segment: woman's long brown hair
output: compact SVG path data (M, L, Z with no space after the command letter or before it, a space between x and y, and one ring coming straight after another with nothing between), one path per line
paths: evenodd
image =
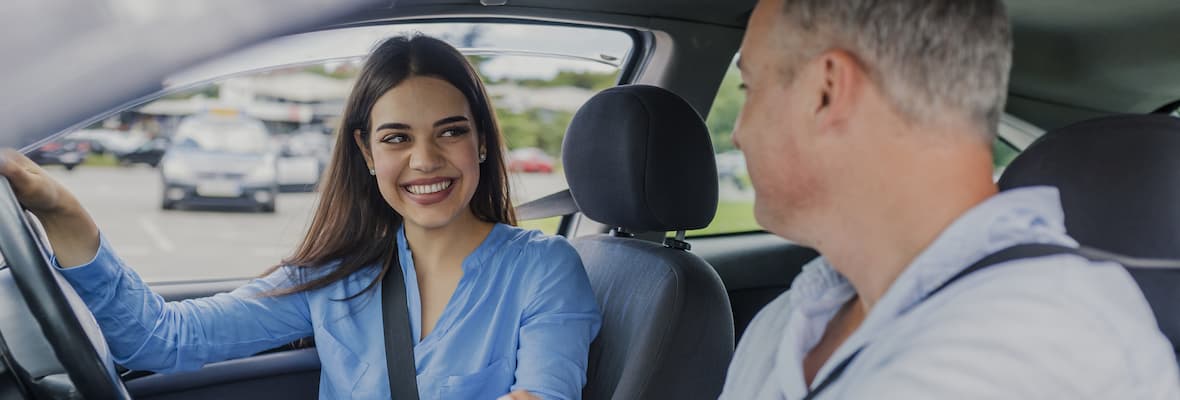
M383 198L352 135L359 131L367 146L369 142L370 112L378 98L408 78L415 76L429 76L447 81L465 95L487 152L486 161L480 164L480 180L469 206L476 218L487 222L516 224L510 200L502 137L483 84L475 70L461 53L445 42L424 35L393 37L382 42L368 58L347 101L330 163L321 186L321 197L307 234L291 256L265 272L269 274L288 265L298 275L297 284L268 294L278 296L314 290L328 286L366 268L382 268L377 277L362 290L345 298L351 299L375 288L392 265L398 267L396 233L403 219ZM317 277L306 281L301 278L309 275ZM330 271L319 270L331 267Z

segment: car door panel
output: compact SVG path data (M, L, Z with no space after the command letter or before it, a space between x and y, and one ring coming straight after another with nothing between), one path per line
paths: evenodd
M135 399L166 400L213 399L248 399L271 398L294 399L317 399L320 368L319 360L315 349L299 349L273 353L209 364L198 370L171 374L155 374L125 381L128 391Z
M733 310L735 325L735 337L739 339L749 323L764 306L787 290L793 280L801 271L804 265L819 256L814 250L790 242L769 233L751 233L691 238L692 251L710 263L717 271L726 287Z

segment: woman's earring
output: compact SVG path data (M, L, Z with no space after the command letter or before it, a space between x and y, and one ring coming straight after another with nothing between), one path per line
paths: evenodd
M371 176L375 176L376 174L376 170L370 167L369 172Z
M479 162L482 163L486 161L486 153L482 153L482 151L479 155Z

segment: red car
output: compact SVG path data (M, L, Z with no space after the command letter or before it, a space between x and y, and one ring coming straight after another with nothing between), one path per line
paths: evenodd
M554 169L555 159L538 148L521 148L509 152L508 157L508 170L511 172L536 173L552 173Z

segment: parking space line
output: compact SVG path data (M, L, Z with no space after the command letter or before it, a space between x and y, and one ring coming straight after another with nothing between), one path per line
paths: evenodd
M139 221L141 227L148 235L159 249L166 252L171 252L175 250L175 246L173 244L164 234L154 222L146 216L140 216Z

